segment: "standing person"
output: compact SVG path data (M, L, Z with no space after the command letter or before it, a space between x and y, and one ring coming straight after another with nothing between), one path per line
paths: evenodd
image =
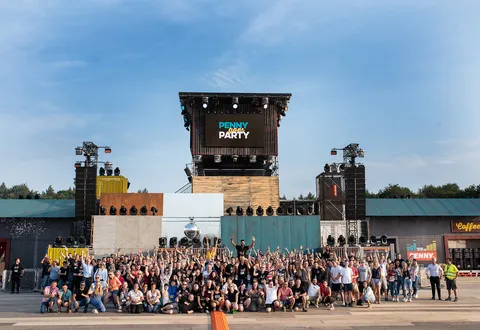
M255 238L256 237L252 236L252 241L251 245L247 246L245 244L245 240L241 240L240 243L240 245L236 245L234 241L234 236L232 233L231 238L231 244L236 248L237 252L237 258L244 257L246 256L247 251L254 248L255 242Z
M41 292L43 293L44 288L50 284L49 281L49 277L50 273L49 268L50 270L50 260L47 253L41 261L42 271L42 275Z
M432 294L432 300L435 300L435 288L436 290L438 295L438 299L441 300L441 294L440 279L443 275L443 271L441 267L437 264L437 262L436 258L432 258L432 263L427 266L426 271L427 278L430 279Z
M345 300L344 293L342 289L342 267L338 265L338 263L335 259L332 264L333 267L331 267L330 272L330 278L332 285L332 295L336 301L337 297L340 292L342 300L342 305L345 305Z
M458 296L457 292L456 279L458 275L458 270L456 266L452 264L452 262L451 258L449 258L445 261L447 261L444 272L445 273L446 285L448 293L448 297L445 301L451 301L451 291L453 290L455 297L454 302L458 302Z
M344 299L345 305L349 307L353 307L353 304L355 301L353 293L353 272L348 261L346 261L344 266L342 269L341 274L342 282L344 290Z
M358 288L361 296L363 294L364 286L365 281L367 284L370 283L371 279L371 274L372 276L371 270L368 264L364 259L359 266L357 268L359 277L358 278ZM359 299L357 303L360 307L363 303L363 299Z
M404 283L404 302L412 302L412 281L409 268L407 262L403 261L402 264L402 276Z
M14 294L16 288L16 293L19 294L20 284L20 280L21 278L24 274L24 268L21 264L19 258L15 258L15 262L13 266L12 264L10 277L9 281L11 282L11 294Z
M412 283L413 292L412 294L413 298L417 299L418 297L418 290L419 272L420 272L418 264L416 259L413 259L410 268L410 272Z

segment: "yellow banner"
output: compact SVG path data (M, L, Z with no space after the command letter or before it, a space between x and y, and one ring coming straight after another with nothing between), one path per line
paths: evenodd
M60 266L62 265L65 258L61 254L65 255L72 254L72 256L75 256L75 254L81 255L83 250L85 257L88 253L88 248L68 248L68 253L66 248L48 248L48 256L51 261L58 261Z

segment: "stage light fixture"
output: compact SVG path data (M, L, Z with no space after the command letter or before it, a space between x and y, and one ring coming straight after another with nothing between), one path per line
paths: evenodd
M138 211L136 207L134 206L132 206L129 211L130 211L130 215L134 216L137 215Z
M234 155L232 156L233 162L237 162L239 157L238 155Z
M277 215L284 215L284 211L283 207L278 207L276 210Z
M256 215L259 216L263 216L264 212L264 209L260 206L258 206L256 210Z
M239 101L238 97L232 97L232 105L233 109L237 109L239 105Z
M226 213L230 216L231 216L233 212L233 208L231 207L229 207L226 211Z
M157 212L158 214L158 209L156 207L152 206L150 210L152 213L152 215L156 215Z
M243 208L242 208L239 206L237 206L236 211L236 215L239 216L243 216Z
M296 211L297 215L304 215L305 211L303 207L297 207Z
M220 237L215 237L213 242L214 246L218 246L217 247L222 244L222 241Z
M146 206L145 205L141 207L140 211L140 215L145 216L148 214L148 210Z
M214 162L217 163L221 163L222 159L221 160L221 155L214 155Z
M209 98L207 97L202 97L202 105L205 110L208 106Z
M119 167L116 167L114 171L114 176L120 176L120 171Z
M335 239L332 235L328 235L327 240L327 245L330 246L334 246L335 244Z
M59 237L56 237L55 241L55 245L56 245L58 246L63 244L63 240L62 236L57 236Z
M294 213L294 208L290 206L288 208L287 206L286 213L287 215L292 216Z
M110 208L109 213L111 215L115 215L117 214L117 210L115 206L112 205Z
M331 155L335 156L336 154L337 156L337 150L336 149L332 149L331 151Z
M107 162L104 163L106 172L107 174L107 176L112 176L113 172L113 165L112 163L107 161Z
M122 205L119 211L120 215L124 216L127 215L127 211L126 207Z
M99 176L104 176L105 174L105 170L102 166L99 170Z
M340 247L342 247L346 244L346 240L344 236L342 235L341 234L338 238L338 242Z
M315 211L313 206L309 206L307 209L307 215L314 215Z
M80 168L82 164L81 162L75 162L75 168Z
M159 248L166 248L167 244L167 237L160 237L159 240Z
M86 245L87 243L86 238L83 236L81 236L80 238L79 236L78 243L81 247Z
M192 175L192 173L189 167L187 167L189 166L185 167L184 171L187 176L187 177L191 177Z
M354 235L350 235L348 238L348 243L349 245L353 245L356 244L356 237Z
M253 216L254 212L253 208L250 206L248 206L246 210L246 215L249 216Z
M360 236L359 241L359 242L361 246L365 246L367 243L367 238L364 236Z
M74 237L70 236L68 236L67 239L67 245L73 245L75 240Z
M340 171L344 171L345 169L345 164L341 163L343 164L340 164L338 168L339 170Z
M258 98L253 98L252 102L252 106L254 107L258 107L260 105L260 101L259 103Z
M364 150L360 148L359 150L358 148L358 157L363 158L364 158L365 154L365 151Z
M77 156L79 156L83 155L83 148L81 147L76 147L75 150Z
M262 97L262 105L265 110L266 108L267 110L269 101L268 97L264 97L263 99Z
M107 211L105 207L104 206L100 206L99 211L101 216L102 215L106 215Z
M185 247L190 247L191 244L189 239L186 237L182 237L180 240L180 246Z
M382 246L387 246L388 244L388 239L387 235L383 235L382 237L381 235L380 242Z
M197 163L201 162L202 160L202 155L195 155L194 158L194 162Z
M209 246L207 247L211 247L211 239L209 237L205 236L203 239L203 246L205 247Z
M105 148L105 152L106 154L110 154L111 152L111 148L106 146Z
M249 159L250 163L256 163L257 161L257 156L255 155L251 155Z
M169 241L169 246L170 248L174 248L177 247L177 237L171 237Z
M377 243L377 239L375 235L372 235L370 238L370 242L372 245L376 245Z
M268 206L267 210L266 211L266 215L269 216L273 216L274 214L274 210L272 206Z
M329 164L325 164L324 168L324 172L326 173L330 172L330 165Z
M196 238L193 238L191 242L194 249L195 248L201 248L202 245L200 239L198 237L194 237Z

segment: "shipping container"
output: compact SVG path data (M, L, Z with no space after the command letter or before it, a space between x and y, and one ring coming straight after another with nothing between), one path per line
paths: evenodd
M122 176L97 176L97 190L96 195L98 200L103 193L127 193L128 187L128 179Z

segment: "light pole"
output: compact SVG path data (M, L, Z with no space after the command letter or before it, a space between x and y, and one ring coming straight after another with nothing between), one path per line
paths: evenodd
M346 166L355 166L356 162L356 158L363 158L365 154L365 151L361 148L360 148L358 143L352 143L343 148L333 148L331 151L331 155L337 155L338 150L343 152L343 154L344 162Z

